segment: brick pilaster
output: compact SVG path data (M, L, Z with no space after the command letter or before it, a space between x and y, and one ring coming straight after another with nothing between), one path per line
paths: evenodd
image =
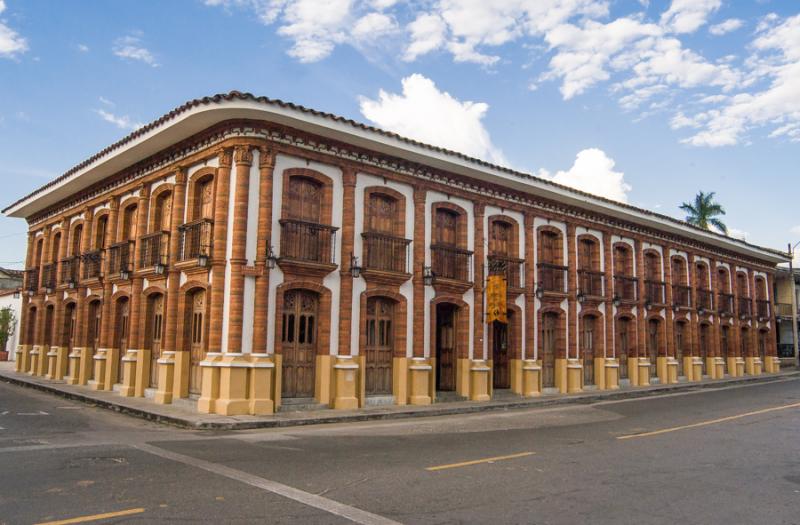
M143 349L146 321L146 302L142 301L143 279L138 273L141 257L141 242L136 242L134 249L133 267L129 316L130 335L128 344L130 348ZM142 235L146 230L150 196L150 187L144 184L139 187L139 196L137 206L137 235Z
M669 245L664 245L662 248L662 255L665 285L665 300L667 307L665 310L665 347L659 350L659 356L675 356L674 341L674 331L673 327L674 321L674 312L672 308L674 303L673 296L673 287L672 264L670 253L671 249Z
M637 343L634 357L644 357L647 355L645 343L647 335L646 332L646 323L647 311L645 308L645 284L644 257L641 240L636 239L634 242L635 246L636 268L636 273L638 288L638 293L637 314L636 318L637 324Z
M184 350L184 345L178 343L178 329L179 307L180 270L175 267L175 259L180 249L180 234L179 227L183 224L186 187L187 181L186 170L178 166L175 176L175 183L173 187L170 223L170 231L168 253L174 260L167 260L168 272L167 290L165 307L166 313L166 321L164 337L164 349L173 351Z
M525 242L525 250L524 254L525 262L525 291L526 309L525 322L526 352L525 359L532 359L537 354L535 344L535 321L536 317L535 304L535 248L534 241L535 237L534 226L534 215L530 212L526 212L524 218Z
M352 168L342 168L343 194L342 251L342 260L340 264L340 306L338 314L339 320L339 332L338 351L339 355L351 355L352 302L353 282L350 272L350 258L354 248L355 222L355 196L356 174Z
M612 234L608 231L603 231L603 253L605 289L604 288L605 302L605 340L604 357L615 357L614 338L614 314L615 316L613 301L613 270L612 239Z
M219 149L218 156L219 165L215 177L214 215L212 259L212 280L210 298L209 341L208 352L221 352L222 334L225 271L227 254L227 234L231 167L232 161L232 149Z
M86 347L89 343L89 327L91 323L88 322L88 301L85 300L85 287L79 287L78 291L79 303L80 308L77 312L78 317L75 324L78 328L78 333L79 347ZM91 248L92 229L93 219L93 210L89 207L84 208L84 219L83 230L81 241L81 254L87 253ZM82 280L85 263L81 260L79 278Z
M473 261L474 267L474 321L473 346L473 359L488 359L484 345L485 330L484 307L484 283L485 245L485 233L484 228L485 206L482 202L475 202L473 206L474 224L474 257Z
M577 272L577 267L576 226L571 223L567 223L567 236L566 240L567 244L568 288L568 320L569 334L567 348L567 358L577 358L578 325L577 312L577 303L576 298L578 281Z
M112 318L112 308L111 299L113 291L113 284L106 278L103 285L103 297L101 321L100 348L109 348L113 346L113 333L115 328L116 320ZM107 251L109 247L116 243L118 215L119 215L119 199L115 197L111 199L109 217L106 228L105 242L103 248ZM109 276L109 257L104 257L104 276Z
M694 310L689 323L689 353L684 355L698 356L698 341L699 319L698 309L699 299L697 270L695 257L693 253L687 253L687 261L689 276L689 284L691 287L691 303ZM684 370L685 374L690 373Z
M266 352L266 347L268 315L268 302L270 271L266 266L266 258L271 245L272 204L273 196L273 179L275 159L274 151L262 146L259 151L259 204L257 234L257 243L255 264L262 272L257 278L255 286L255 294L253 340L252 348L254 353Z
M414 191L414 211L413 264L413 288L414 292L413 299L415 314L413 318L413 357L424 357L424 333L425 289L423 278L423 268L425 264L425 226L426 216L425 212L426 196L426 189L416 187Z

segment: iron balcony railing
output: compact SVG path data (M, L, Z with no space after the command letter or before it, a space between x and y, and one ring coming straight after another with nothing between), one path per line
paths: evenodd
M752 315L751 304L751 299L748 297L739 297L737 307L738 305L738 312L739 316L749 317Z
M60 284L78 283L79 277L80 257L74 256L61 261L61 269Z
M713 306L712 301L712 292L707 289L696 289L697 297L697 309L702 310L711 311Z
M734 295L727 293L718 293L718 300L719 304L718 309L718 313L723 314L732 315L734 311L733 307L733 303Z
M776 303L775 306L776 311L776 315L780 317L785 317L792 318L792 305L789 303Z
M37 291L39 287L39 268L38 267L34 268L30 268L25 271L25 289L28 291Z
M211 256L211 251L213 235L213 221L210 219L200 219L183 225L179 227L180 237L180 251L179 260L184 261L195 259L202 255L207 256Z
M549 263L537 263L538 285L543 291L564 293L566 280L567 267Z
M472 260L473 252L450 246L438 245L431 245L431 268L436 278L442 278L468 282L472 282Z
M600 297L604 295L604 275L602 272L578 269L578 292L588 296Z
M672 292L673 296L672 298L674 306L685 308L689 308L692 306L691 295L691 287L686 285L673 285Z
M109 268L108 270L110 275L117 275L124 271L129 272L131 269L132 256L134 249L134 241L127 240L113 245L109 248Z
M42 270L42 278L41 287L51 290L55 289L56 285L56 278L57 264L53 263L49 264L43 265Z
M363 244L363 269L368 270L373 270L402 273L408 273L410 248L411 240L378 232L363 232L362 236Z
M140 258L139 262L140 268L151 268L159 264L165 264L168 250L169 240L169 232L164 231L149 234L142 237L138 240L141 244L140 251Z
M621 301L634 302L638 299L638 278L630 276L616 275L614 277L614 293Z
M335 246L337 227L292 219L280 219L281 231L280 258L328 264L335 264Z
M508 288L524 288L524 259L515 258L500 254L491 254L487 256L489 274L497 274L504 275Z
M770 318L770 302L767 300L762 300L760 299L756 301L756 311L758 319L766 319Z
M645 280L645 301L652 304L665 304L665 295L666 283L662 281Z
M89 279L98 278L101 276L102 272L103 250L96 250L95 251L84 253L81 257L83 264L83 279Z

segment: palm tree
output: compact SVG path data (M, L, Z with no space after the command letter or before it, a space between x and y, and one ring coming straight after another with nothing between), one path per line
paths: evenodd
M712 226L727 235L728 231L727 227L717 216L725 215L726 212L722 206L714 201L715 192L705 193L701 191L695 196L694 204L684 203L679 207L688 214L686 218L687 222L698 227L710 230Z

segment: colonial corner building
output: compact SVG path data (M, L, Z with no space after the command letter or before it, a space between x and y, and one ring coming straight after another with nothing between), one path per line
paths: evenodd
M773 277L783 254L697 228L662 215L604 199L334 116L275 100L234 93L190 101L97 154L4 210L9 216L25 218L30 225L17 370L125 396L152 396L156 404L190 398L201 412L222 414L269 414L286 405L323 405L340 410L382 403L427 404L439 399L489 400L500 392L529 396L778 372Z

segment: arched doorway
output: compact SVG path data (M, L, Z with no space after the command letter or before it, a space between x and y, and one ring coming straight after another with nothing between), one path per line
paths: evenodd
M630 330L631 326L631 320L626 317L617 318L616 325L616 354L619 364L619 375L620 379L628 379L628 359L630 356L630 344L632 335Z
M130 329L129 326L129 301L127 297L122 297L116 302L115 323L114 348L118 348L117 377L117 382L122 383L124 374L123 359L127 353Z
M90 363L88 376L89 380L94 380L94 362L93 358L97 353L100 341L101 321L102 309L100 300L96 300L89 303L88 328L88 335L87 339L90 350Z
M54 323L54 317L55 309L53 305L47 305L45 313L45 333L44 348L42 349L41 356L46 363L47 359L46 355L49 350L49 347L53 345Z
M436 307L436 346L435 351L437 372L436 377L436 391L454 391L456 386L456 332L458 309L456 305L449 303L438 303Z
M63 325L63 338L64 336L63 344L67 349L67 355L71 354L75 341L76 305L73 301L65 305L65 309Z
M720 345L721 355L725 361L727 367L727 360L730 354L729 349L729 336L730 330L729 326L722 325L720 329Z
M164 309L164 295L159 293L150 295L148 299L148 304L145 331L145 347L151 349L151 359L150 368L149 385L152 389L158 386L158 360L160 356L162 348Z
M762 364L766 362L767 354L767 340L768 330L760 330L758 334L758 353L761 360Z
M509 329L513 316L513 312L509 311L507 314L508 323L502 323L495 321L491 324L492 346L493 382L493 388L498 389L505 389L510 388L510 381L509 358L511 351L510 345Z
M206 298L206 292L202 288L189 294L187 298L189 302L190 307L186 309L186 317L184 323L186 332L183 340L189 343L190 361L189 386L189 392L195 394L199 394L201 390L202 370L200 364L206 356L206 325L205 320Z
M708 374L707 367L707 358L709 355L710 333L710 329L708 324L704 323L700 325L699 332L699 336L700 356L702 360L702 372L704 375Z
M559 322L559 314L552 312L547 312L542 315L542 326L541 330L542 344L542 385L546 388L551 388L555 387L555 362L557 350Z
M750 356L750 339L749 329L746 327L742 327L740 333L740 356L745 358Z
M365 395L392 395L392 368L394 349L394 320L395 302L385 297L373 297L366 300L366 340L364 349L365 355Z
M677 321L675 324L675 357L678 363L678 375L683 377L684 373L683 357L687 354L688 348L688 338L687 323L684 321Z
M583 359L584 379L584 385L595 385L594 368L594 360L596 353L596 334L597 318L593 315L584 315L582 319L580 335L580 346Z
M304 290L289 290L284 295L282 319L281 345L282 351L282 397L288 397L309 398L314 396L317 335L319 297L316 293Z
M656 319L650 319L647 324L647 349L650 362L650 377L657 377L657 360L659 353L659 336L660 322Z

